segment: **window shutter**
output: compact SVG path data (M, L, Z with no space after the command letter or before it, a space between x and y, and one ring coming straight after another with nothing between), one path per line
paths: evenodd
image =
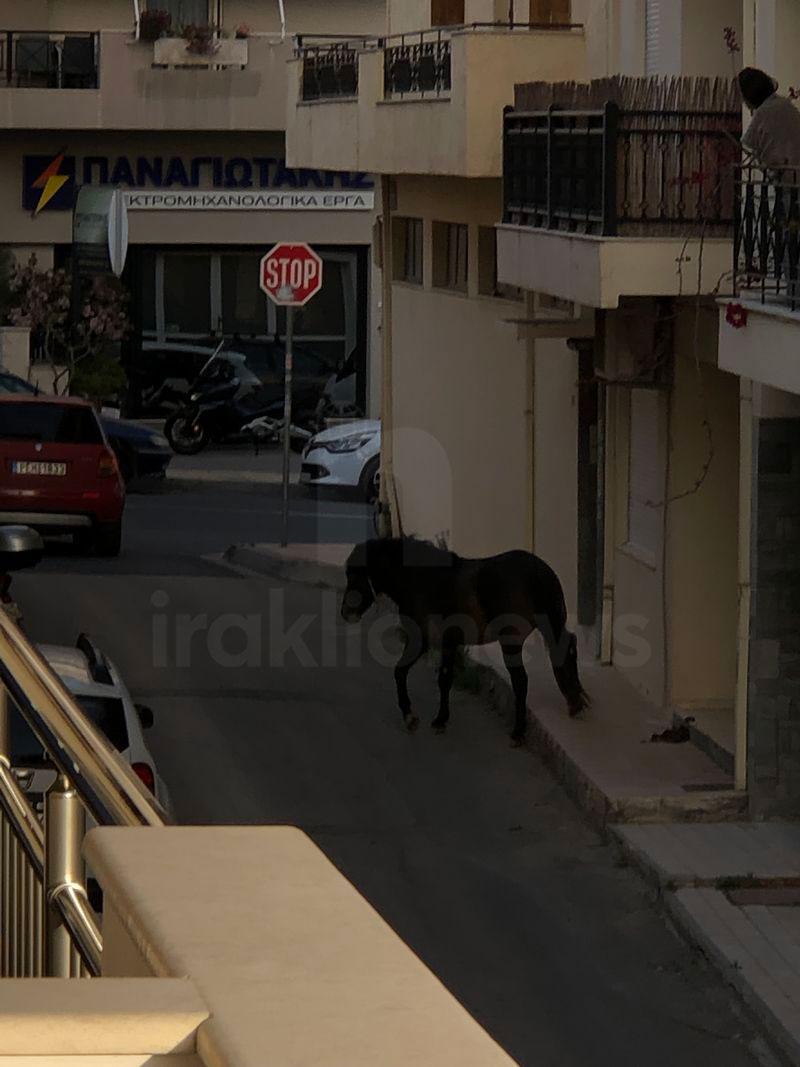
M431 0L431 26L450 26L463 25L465 21L465 0Z
M650 76L660 73L662 20L661 5L661 0L646 0L645 23L645 75Z
M633 545L655 556L659 553L662 535L662 505L664 490L659 448L660 406L660 395L657 390L639 389L633 388L630 394L630 417L628 509L628 541Z
M569 24L571 20L571 5L570 0L530 0L530 22L536 24Z

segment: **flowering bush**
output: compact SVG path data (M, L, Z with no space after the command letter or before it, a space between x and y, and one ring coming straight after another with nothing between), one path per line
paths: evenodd
M56 393L67 393L78 365L85 360L97 360L101 355L109 358L109 349L128 334L130 326L126 308L128 295L115 278L96 277L82 285L79 296L77 322L72 317L72 279L70 271L63 269L40 270L33 254L27 264L14 269L11 279L8 316L11 324L30 327L33 342L47 362L64 368L57 373L54 386Z
M191 54L205 56L213 56L219 49L219 43L216 37L215 27L207 25L187 25L184 30L183 35L187 42L187 51Z
M157 41L162 36L169 35L171 29L172 17L169 12L162 10L146 10L141 13L139 24L139 36L142 41Z
M740 304L736 303L729 303L726 309L726 322L735 329L741 329L747 326L748 319L748 312L746 308Z

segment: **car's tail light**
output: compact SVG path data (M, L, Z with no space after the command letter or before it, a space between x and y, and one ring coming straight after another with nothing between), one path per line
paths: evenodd
M98 477L107 477L114 476L119 474L118 465L114 453L108 450L104 450L101 454L98 463Z
M0 577L0 602L7 604L11 603L12 599L10 595L11 576L7 574L2 574Z
M155 779L153 770L149 765L143 762L133 762L132 769L144 784L151 792L155 792Z

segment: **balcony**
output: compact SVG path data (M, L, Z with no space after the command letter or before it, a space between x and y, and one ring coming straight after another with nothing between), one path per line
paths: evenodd
M797 357L800 334L800 169L784 168L767 170L753 165L737 170L733 270L735 300L733 309L728 311L729 301L723 303L720 327L719 364L724 369L765 384L800 395L800 362Z
M611 97L589 106L563 107L551 101L547 107L530 107L555 90L538 86L518 86L516 108L507 110L504 120L504 218L497 237L501 281L594 307L617 307L621 296L655 296L710 289L728 269L734 221L734 163L738 161L741 112L731 99L727 107L658 107L659 92L667 103L670 84L622 81L563 88L564 97L578 97L578 104L599 93ZM654 103L647 107L629 106L637 99L647 99L648 91Z
M544 80L567 76L581 77L585 69L585 42L581 26L537 26L525 24L474 24L382 38L298 38L290 79L287 130L287 157L291 165L323 169L357 169L373 173L449 175L496 178L502 175L502 147L499 120L504 105L512 101L515 81L533 71Z
M286 63L292 49L278 37L258 35L245 40L223 39L212 56L187 54L184 40L168 38L154 42L138 41L123 31L22 33L5 32L0 60L0 121L7 129L260 131L283 130L286 116Z

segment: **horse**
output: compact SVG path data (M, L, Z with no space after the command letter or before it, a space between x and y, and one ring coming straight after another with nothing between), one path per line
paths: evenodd
M372 539L355 546L346 563L346 585L341 608L342 618L351 624L360 621L379 596L385 595L398 607L405 645L394 672L399 708L406 728L413 732L420 722L412 710L407 685L409 671L431 646L442 650L438 678L440 699L438 713L431 724L437 732L444 732L450 716L449 700L458 650L465 646L499 642L512 685L515 701L515 719L511 738L514 745L522 744L526 733L528 679L522 656L523 641L536 629L544 638L557 684L573 717L579 715L591 703L579 679L576 637L566 627L567 613L562 586L554 570L538 556L519 550L479 559L462 558L453 552L417 538L407 537Z

